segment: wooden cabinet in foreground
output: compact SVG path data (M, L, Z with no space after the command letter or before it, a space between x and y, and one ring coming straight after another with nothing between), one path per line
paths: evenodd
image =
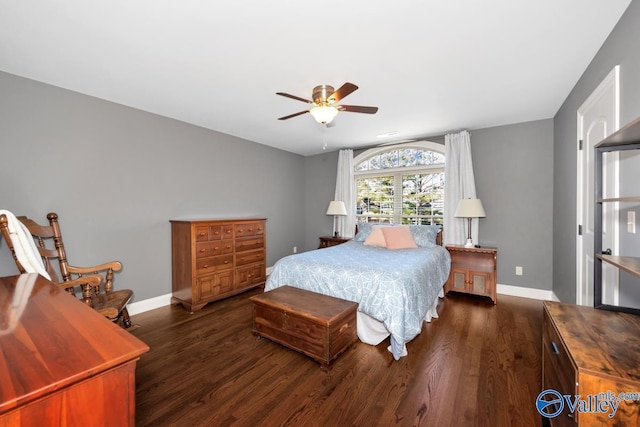
M0 426L135 426L135 374L136 362L149 348L146 344L74 297L36 273L0 278Z
M181 304L188 310L192 312L199 310L207 303L236 294L255 287L264 285L266 278L266 249L265 218L241 219L171 220L172 252L172 304Z
M554 393L544 393L547 401L557 401L544 409L546 414L557 414L549 419L552 426L640 426L640 402L637 398L640 391L640 317L632 314L600 310L594 308L556 302L545 301L543 307L542 370L542 391L552 390L562 396L569 396L570 404L576 404L574 411L565 399L559 401ZM629 393L619 404L614 413L609 401L612 396L620 397L620 393Z

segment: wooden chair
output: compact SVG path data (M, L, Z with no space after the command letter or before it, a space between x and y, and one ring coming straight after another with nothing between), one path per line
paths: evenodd
M122 266L120 262L114 261L90 267L76 267L68 264L65 250L56 213L49 213L46 218L50 221L48 226L40 225L25 216L16 218L25 225L34 238L38 250L43 260L45 268L51 277L52 282L63 288L69 293L77 297L107 318L125 328L131 327L131 321L126 306L133 296L133 292L129 290L123 290L113 291L113 280L114 272L121 270ZM9 231L7 218L0 214L0 230L8 244L20 273L26 272L17 258ZM59 279L58 272L54 266L56 258L62 282ZM104 281L103 292L99 289ZM76 296L76 288L80 290Z

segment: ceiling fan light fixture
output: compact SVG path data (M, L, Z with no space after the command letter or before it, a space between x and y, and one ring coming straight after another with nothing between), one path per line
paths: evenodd
M338 113L338 109L332 106L328 106L324 105L325 106L318 106L311 109L310 113L318 123L323 124L327 124L331 122L335 118Z

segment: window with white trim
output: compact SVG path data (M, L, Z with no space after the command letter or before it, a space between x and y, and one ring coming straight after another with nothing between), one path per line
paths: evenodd
M356 219L361 222L371 222L405 224L443 224L444 193L444 146L426 140L393 146L375 148L366 151L354 158L354 178L356 189Z

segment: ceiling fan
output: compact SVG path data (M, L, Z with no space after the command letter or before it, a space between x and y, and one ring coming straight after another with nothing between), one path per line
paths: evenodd
M312 100L308 100L297 96L282 92L277 92L277 94L286 97L307 103L313 105L310 109L298 112L287 116L281 117L277 120L286 120L303 114L310 113L318 123L327 124L331 122L340 111L352 112L370 114L375 114L379 107L346 105L335 105L341 100L358 89L357 85L347 82L341 86L337 91L331 85L320 85L315 87L312 92Z

